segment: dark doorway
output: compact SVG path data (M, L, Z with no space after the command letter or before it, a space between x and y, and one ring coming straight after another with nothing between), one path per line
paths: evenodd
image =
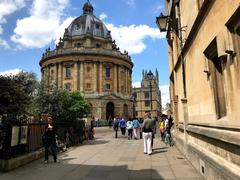
M111 115L112 120L114 117L114 106L113 102L108 102L106 106L106 119L108 120Z

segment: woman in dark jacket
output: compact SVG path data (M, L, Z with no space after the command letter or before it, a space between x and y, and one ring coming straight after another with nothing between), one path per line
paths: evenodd
M55 125L54 125L52 117L48 117L47 120L48 120L48 124L45 127L44 141L45 153L45 163L48 163L48 158L49 150L50 148L53 156L54 162L57 162L57 157L56 140L56 132L57 130Z

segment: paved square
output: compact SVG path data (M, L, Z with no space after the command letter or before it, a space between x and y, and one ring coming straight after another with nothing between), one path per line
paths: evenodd
M59 163L50 162L49 164L44 164L42 159L36 161L7 173L0 173L0 180L26 180L30 179L37 180L106 180L129 180L168 179L175 179L198 180L203 179L178 150L174 147L166 147L164 143L163 144L157 134L154 143L154 151L152 155L147 155L143 153L143 139L135 140L128 140L127 137L119 135L119 138L115 139L113 130L108 128L96 128L95 140L90 142L85 142L84 145L70 148L66 153L59 154Z

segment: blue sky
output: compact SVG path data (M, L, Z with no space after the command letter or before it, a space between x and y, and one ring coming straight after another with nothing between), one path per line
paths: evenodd
M82 14L82 8L86 0L0 0L0 74L4 74L10 72L14 73L20 70L33 71L40 77L40 72L39 61L43 52L48 47L54 48L57 41L62 34L64 30L70 23L73 19ZM133 82L135 86L141 81L142 69L150 69L154 72L157 67L160 78L160 84L162 92L163 106L169 98L168 92L169 78L167 58L167 44L164 33L160 33L155 23L155 19L160 13L165 11L164 0L90 0L94 8L94 15L101 18L111 32L113 39L116 39L116 44L120 47L121 51L127 50L131 56L134 63L133 74Z

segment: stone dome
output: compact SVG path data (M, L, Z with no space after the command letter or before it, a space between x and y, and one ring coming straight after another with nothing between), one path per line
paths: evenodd
M68 36L72 37L77 36L82 36L89 35L102 38L108 39L112 39L111 36L110 32L101 20L96 17L93 13L93 7L89 1L88 1L84 4L83 9L83 14L79 17L73 20L73 21L70 25L65 31L64 35L65 37Z

